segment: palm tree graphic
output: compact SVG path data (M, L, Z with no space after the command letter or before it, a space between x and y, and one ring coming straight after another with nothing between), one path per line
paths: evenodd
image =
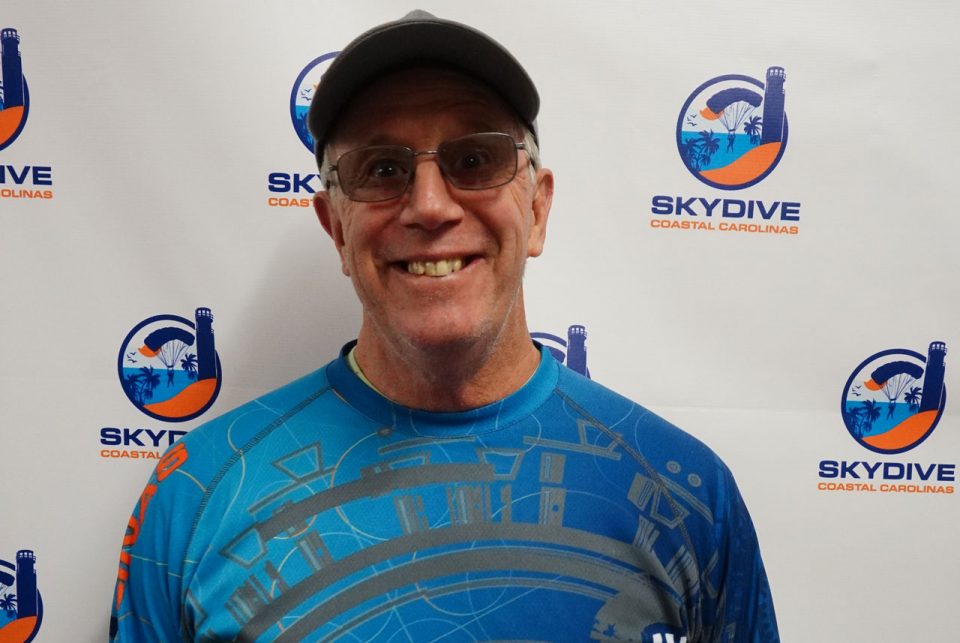
M854 434L857 438L861 438L867 433L871 432L873 424L879 418L881 411L875 400L867 400L861 402L862 406L855 406L847 407L844 413L846 422L851 428Z
M904 394L904 401L909 404L909 408L911 412L916 413L919 409L922 396L922 387L913 386L908 392Z
M17 603L16 594L10 593L0 599L0 610L5 610L10 617L16 616L17 612Z
M861 435L871 432L874 422L880 417L881 411L875 400L867 400L862 402L863 405L862 410L863 425L864 425Z
M699 133L699 138L690 138L684 143L682 153L689 167L694 171L698 171L705 165L709 164L711 158L719 149L720 142L715 136L713 132L709 130L704 130Z
M141 368L141 381L142 399L147 400L152 399L153 392L160 384L160 375L156 373L152 366L150 366Z
M752 116L743 124L744 132L750 136L750 142L755 145L761 141L762 123L762 118L759 116Z
M183 358L182 358L180 363L183 369L187 374L190 380L196 380L198 369L196 354L189 353Z
M858 438L862 437L863 432L862 427L862 407L847 407L844 411L844 416L845 422L851 429L856 437Z
M700 149L701 143L700 139L690 138L684 142L682 150L682 155L689 168L694 171L700 171Z
M125 389L137 406L142 406L153 397L153 391L160 385L160 377L152 366L146 366L139 369L140 373L127 375L124 380L123 384Z
M701 166L709 164L711 158L719 149L720 143L711 130L705 130L700 133L701 139L701 152L702 162Z

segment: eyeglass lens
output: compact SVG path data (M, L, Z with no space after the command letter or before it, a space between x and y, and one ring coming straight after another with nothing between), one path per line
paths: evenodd
M514 178L517 168L517 145L511 136L501 133L478 133L442 142L435 151L415 152L406 146L392 145L369 146L350 151L340 156L336 168L341 188L351 200L372 202L390 199L401 195L407 188L414 175L416 155L434 154L443 175L455 188L473 190L493 188L509 182Z

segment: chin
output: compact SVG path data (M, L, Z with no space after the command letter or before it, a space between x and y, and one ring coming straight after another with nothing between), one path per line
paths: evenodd
M437 324L430 328L425 328L421 325L402 334L408 344L420 350L427 352L457 350L467 350L483 342L485 338L495 336L488 327L481 325L463 325Z
M408 343L416 348L425 352L456 350L466 350L481 342L483 336L479 333L419 333L407 336Z

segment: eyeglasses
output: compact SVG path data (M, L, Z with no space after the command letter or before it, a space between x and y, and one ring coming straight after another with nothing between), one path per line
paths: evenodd
M399 145L377 145L364 147L346 152L327 170L338 173L340 187L350 200L364 202L377 202L396 198L404 193L414 178L417 156L435 155L441 173L450 184L459 189L480 190L497 187L510 182L516 175L518 164L516 150L526 149L524 143L517 143L509 134L490 132L473 134L441 142L435 150L415 151L408 147Z

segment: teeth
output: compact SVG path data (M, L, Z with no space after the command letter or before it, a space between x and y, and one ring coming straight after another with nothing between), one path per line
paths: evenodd
M435 262L431 261L412 261L407 264L407 271L412 274L421 275L425 275L433 277L441 277L460 270L463 266L463 259L458 258L440 260Z

